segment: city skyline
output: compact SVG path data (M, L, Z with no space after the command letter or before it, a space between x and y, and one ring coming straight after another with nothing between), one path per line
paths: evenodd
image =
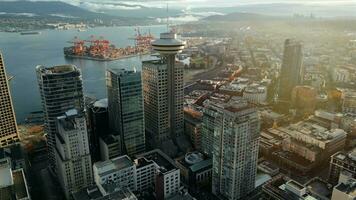
M235 200L350 200L356 197L356 29L353 25L356 21L353 17L345 17L354 6L348 1L299 1L248 1L186 0L156 1L75 1L75 6L63 2L13 1L0 2L0 51L4 52L0 59L0 200L30 199L77 200L214 200L218 199ZM193 22L174 23L172 18L193 17ZM247 8L256 11L252 13L243 12ZM338 14L344 17L324 17Z

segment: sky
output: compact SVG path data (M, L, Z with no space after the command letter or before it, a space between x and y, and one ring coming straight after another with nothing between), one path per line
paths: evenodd
M356 5L356 0L164 0L166 1L158 0L62 0L62 1L76 5L85 5L88 7L92 7L92 9L96 9L100 7L126 9L138 9L138 6L153 7L158 7L162 8L166 7L167 3L172 7L176 8L197 7L226 7L242 5L255 4L283 3L296 3L310 5L321 5L326 6L343 5L352 4ZM135 5L137 6L129 7L124 5ZM123 5L114 5L122 2ZM37 1L39 0L32 0Z

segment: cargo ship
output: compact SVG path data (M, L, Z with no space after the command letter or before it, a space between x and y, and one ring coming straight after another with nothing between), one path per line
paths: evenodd
M128 46L123 48L119 48L112 44L107 40L102 37L98 38L92 36L87 40L82 40L76 37L71 41L68 42L74 45L64 48L64 53L65 57L70 58L84 59L102 61L110 61L117 60L121 59L150 53L151 48L150 45L153 40L153 37L145 38L145 42L142 42L141 36L138 41L135 42L135 46Z

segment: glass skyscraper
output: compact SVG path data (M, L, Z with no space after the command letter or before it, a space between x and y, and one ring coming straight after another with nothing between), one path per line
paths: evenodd
M108 102L109 124L112 131L120 134L123 149L128 155L132 156L145 152L145 132L144 111L141 73L136 71L132 71L121 69L112 69L107 71L107 82Z
M77 67L73 65L61 65L52 67L38 66L36 68L37 78L42 101L44 116L45 133L47 134L47 139L50 163L52 167L56 167L55 152L55 148L56 144L55 137L57 130L56 123L57 117L61 116L67 111L71 109L75 109L82 114L84 111L84 106L83 89L81 73Z

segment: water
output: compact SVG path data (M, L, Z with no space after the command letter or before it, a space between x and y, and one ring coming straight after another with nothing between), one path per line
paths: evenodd
M21 35L18 33L0 33L0 50L3 54L4 59L7 72L9 76L14 76L10 83L12 97L17 119L19 123L23 122L27 115L33 111L41 110L41 102L36 79L35 68L38 65L42 65L49 66L65 64L73 64L81 69L83 79L85 95L100 98L106 98L105 73L106 69L111 68L121 68L141 70L141 61L148 58L148 56L136 57L120 60L108 62L74 59L65 59L63 53L63 47L72 45L66 42L71 40L76 36L82 39L89 39L91 35L102 36L110 41L118 47L123 47L129 45L134 45L134 41L129 39L135 35L135 27L101 27L88 29L86 32L79 32L75 30L60 31L56 30L43 30L41 35ZM151 26L147 27L139 27L142 33L150 31L156 38L160 33L165 31L165 26Z

